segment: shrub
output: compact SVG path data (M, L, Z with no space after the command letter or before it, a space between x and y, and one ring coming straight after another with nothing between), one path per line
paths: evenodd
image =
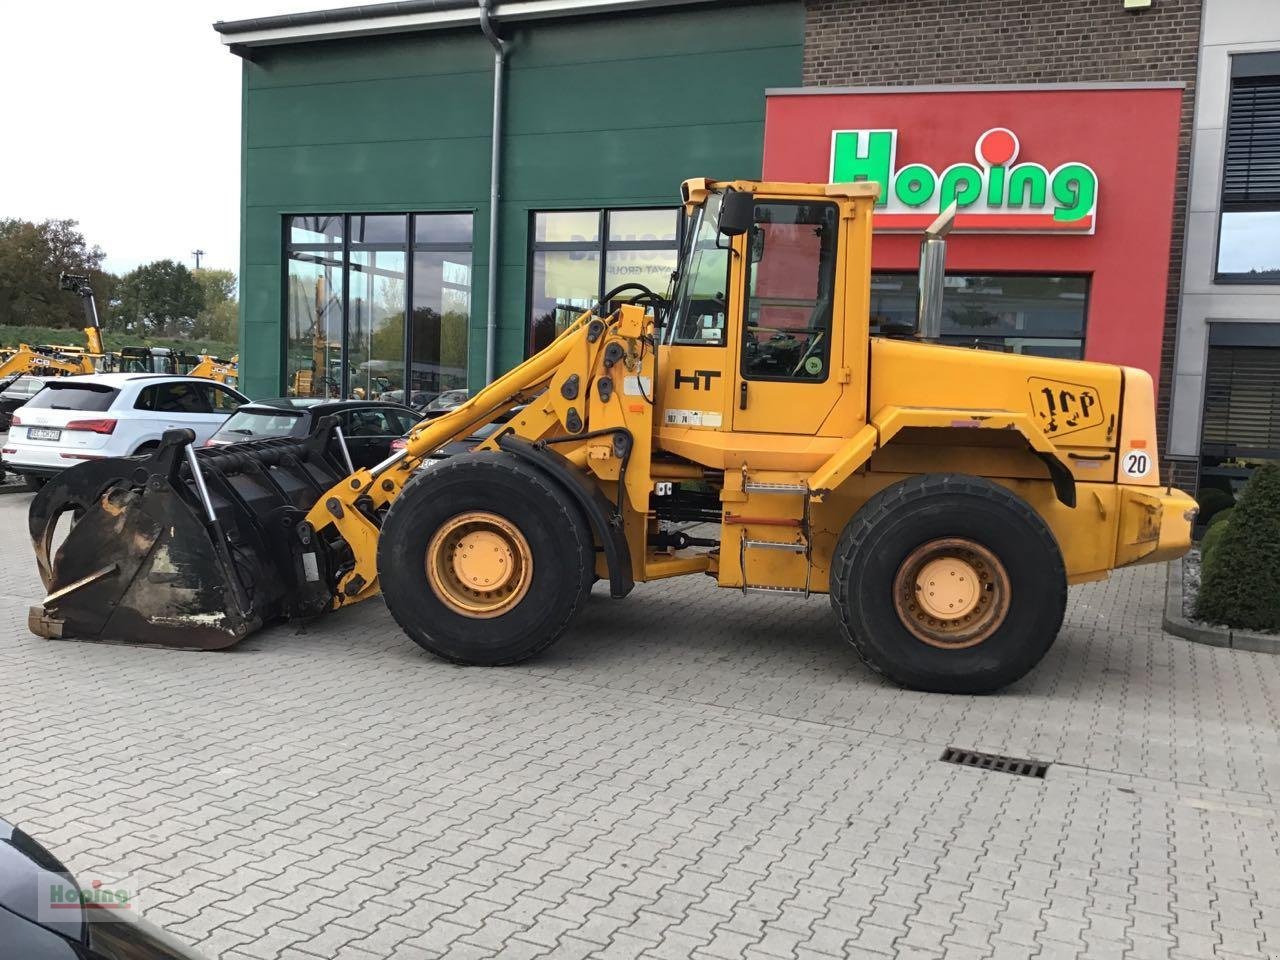
M1235 507L1227 507L1214 514L1208 525L1209 528L1223 523L1231 518L1234 513Z
M1210 534L1221 529L1204 566L1200 591L1196 603L1196 617L1245 629L1280 630L1280 466L1269 464L1257 469L1246 486L1229 521L1212 527Z
M1230 493L1215 487L1201 489L1198 496L1199 514L1199 522L1206 524L1220 511L1233 506L1235 502Z
M1215 521L1208 529L1202 538L1200 546L1202 578L1207 570L1212 566L1223 536L1228 528L1228 523L1219 521L1215 516ZM1222 516L1221 512L1218 516Z

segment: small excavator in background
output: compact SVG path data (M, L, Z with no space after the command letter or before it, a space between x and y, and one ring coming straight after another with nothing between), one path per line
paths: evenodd
M1026 675L1049 650L1063 621L1068 585L1106 578L1115 567L1168 560L1187 551L1196 502L1159 481L1153 380L1144 370L1104 364L941 345L945 213L922 241L919 310L915 328L875 336L870 328L872 222L879 187L868 182L815 184L693 179L681 187L689 229L666 295L634 283L615 288L546 347L442 416L415 426L405 447L371 468L352 469L336 420L306 439L269 439L196 450L191 430L171 430L150 456L86 462L52 479L30 504L29 526L47 595L28 620L37 635L217 649L282 619L314 617L379 595L412 641L449 662L491 666L520 662L546 649L568 628L598 579L617 600L639 583L697 574L733 591L789 599L827 593L838 629L872 669L909 688L971 694L994 691ZM423 469L436 450L462 443L472 448ZM75 521L59 547L54 540L60 516Z
M91 368L74 372L147 372L176 375L196 376L235 386L238 376L238 356L228 360L205 354L194 355L162 347L126 346L109 355L104 349L95 295L87 277L62 273L60 277L60 288L79 294L86 320L85 328L86 346L81 352L78 348L53 348L68 354L79 352L91 362Z
M0 378L25 373L47 376L86 374L99 372L107 357L104 350L99 319L93 292L87 277L62 273L59 278L60 288L80 294L85 313L85 343L84 347L57 345L33 345L21 344L0 362Z

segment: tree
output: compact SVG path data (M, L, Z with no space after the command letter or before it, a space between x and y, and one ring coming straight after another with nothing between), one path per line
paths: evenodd
M1203 565L1201 587L1196 604L1196 616L1201 619L1245 629L1280 630L1280 466L1268 464L1256 469L1242 493L1229 520L1213 527L1210 532L1221 530Z
M75 220L48 220L37 223L15 219L0 219L0 325L19 325L61 328L83 326L82 307L77 297L59 289L59 273L66 272L89 276L100 306L108 304L112 298L115 278L100 269L104 254L100 248L88 245Z
M191 272L203 290L203 307L195 319L193 334L196 338L232 343L238 340L238 313L237 290L238 283L235 273L226 270L198 269Z
M205 290L201 283L184 264L165 259L142 265L120 279L117 301L112 312L112 327L137 336L192 337L197 319L205 305Z

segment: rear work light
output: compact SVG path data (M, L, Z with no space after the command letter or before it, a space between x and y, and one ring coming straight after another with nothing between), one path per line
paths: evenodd
M91 432L99 434L112 434L117 423L116 419L89 419L87 420L77 420L69 422L63 429L68 430L74 430Z

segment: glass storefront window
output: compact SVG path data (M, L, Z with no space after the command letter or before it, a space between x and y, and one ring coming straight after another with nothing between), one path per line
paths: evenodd
M367 251L352 247L350 255L348 290L347 339L348 396L360 399L379 399L392 391L403 391L405 360L404 350L407 285L405 255L403 251Z
M345 273L342 250L339 246L336 250L298 251L289 256L286 295L286 390L289 395L333 398L342 397L343 278Z
M544 348L577 317L610 290L626 283L639 283L663 296L676 265L681 213L673 208L538 212L533 215L533 248L530 259L530 305L528 347L530 354Z
M601 257L597 250L536 251L533 255L530 308L531 312L529 352L534 353L544 348L578 316L596 302L601 293L599 262Z
M944 284L942 342L1027 354L1071 358L1082 358L1088 293L1088 277L1076 276L1006 275L948 275ZM879 325L890 321L914 326L918 288L915 273L874 273L871 286L871 325L874 334Z
M367 215L350 217L350 243L355 244L393 244L402 247L406 241L407 219L406 215Z
M428 402L441 392L466 387L466 365L470 310L471 271L470 258L449 252L415 252L413 262L413 288L411 388L415 401ZM430 396L417 397L419 393Z
M291 396L358 397L404 402L421 407L442 390L465 387L470 316L472 215L447 213L296 216L288 218L288 276L286 298L286 390Z
M294 244L341 244L343 237L343 216L295 216L290 219L290 242Z
M436 244L445 244L470 249L473 237L473 219L471 214L429 214L414 217L414 235L415 245Z

